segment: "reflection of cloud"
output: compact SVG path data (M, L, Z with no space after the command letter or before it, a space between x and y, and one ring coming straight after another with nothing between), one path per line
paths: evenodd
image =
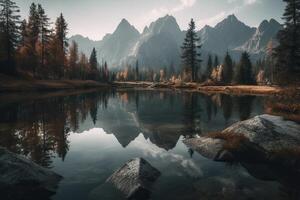
M145 155L146 156L150 156L161 161L158 162L162 163L165 162L177 164L184 170L184 172L188 174L189 176L198 177L203 175L202 169L197 165L196 165L192 159L187 159L183 156L182 155L167 151L158 147L153 144L149 140L145 140L141 133L136 139L135 141L130 144L130 146L142 150Z

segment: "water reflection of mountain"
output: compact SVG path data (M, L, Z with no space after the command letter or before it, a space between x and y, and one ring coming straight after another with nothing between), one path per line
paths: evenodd
M222 95L217 95L205 96L195 93L149 91L126 91L122 92L102 91L79 95L65 96L61 96L44 99L10 103L10 101L0 103L0 109L1 113L0 118L0 146L4 146L14 152L22 154L31 158L38 163L47 167L51 167L52 157L59 156L63 161L69 149L69 144L68 137L71 132L80 133L95 127L103 128L109 134L113 134L122 146L127 147L141 133L154 144L161 148L169 150L175 147L181 135L186 136L205 133L211 131L221 130L226 126L241 119L245 119L263 111L261 98L249 97L233 97Z
M167 92L145 91L131 91L117 93L118 99L110 99L107 109L101 111L98 115L100 119L96 125L103 128L106 132L114 134L124 148L140 134L138 133L143 133L144 137L159 147L169 150L175 147L181 135L188 136L204 133L212 131L221 130L226 126L242 119L247 118L261 112L262 108L256 105L261 105L261 99L252 97L233 97L222 95L204 96L194 93L181 93Z

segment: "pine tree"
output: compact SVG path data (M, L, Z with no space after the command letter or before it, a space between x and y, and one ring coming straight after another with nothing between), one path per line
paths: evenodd
M69 67L70 73L69 71L70 78L75 79L73 78L77 78L79 77L79 73L78 73L79 71L77 67L78 62L79 58L78 51L78 44L73 40L69 48Z
M171 62L169 66L169 68L168 72L170 76L170 77L175 76L176 72L174 64L174 62Z
M192 18L190 23L188 31L187 31L185 39L182 48L182 57L183 63L185 66L187 70L191 70L192 81L197 81L198 77L198 68L202 61L200 58L201 54L200 55L199 50L202 46L198 44L200 40L195 30L196 29L194 20Z
M40 22L36 4L34 3L32 3L30 7L28 23L27 28L27 36L25 42L26 40L26 44L27 56L27 60L30 62L26 64L29 66L30 66L31 70L32 70L33 74L36 74L36 70L39 62L38 61L38 54L37 49L36 49L39 37L40 30L39 26Z
M54 61L56 74L58 78L62 78L64 76L66 65L66 56L68 44L67 33L68 28L66 27L68 26L62 14L60 14L60 15L57 19L55 25L55 33L52 37L52 47L53 53L52 58Z
M97 53L95 49L94 47L90 56L89 63L90 63L90 67L92 70L96 70L98 65L97 57Z
M97 53L94 47L93 49L89 59L89 66L90 70L89 74L89 78L93 80L97 80L97 79L99 80L102 73L100 72L102 71L99 72L98 68Z
M79 62L78 66L79 64L80 74L80 78L84 80L85 79L86 79L89 72L88 59L84 53L81 53L80 56Z
M206 75L207 79L209 79L211 75L213 67L212 58L211 54L209 54L207 64Z
M0 72L8 73L11 74L15 72L16 71L15 66L15 54L19 39L19 31L20 17L18 13L19 13L19 7L15 4L17 3L10 1L12 0L0 0L0 44L1 42L0 49Z
M227 51L225 58L224 58L222 74L222 81L227 84L230 84L232 80L233 76L233 63L231 58L228 52Z
M138 81L139 79L139 63L137 59L135 69L135 81Z
M103 72L104 76L103 74L104 79L102 79L106 82L108 82L109 78L109 72L107 63L105 60L104 64L104 68Z
M20 29L20 38L19 45L20 47L25 46L25 42L27 35L27 21L25 19L21 22Z
M252 68L252 63L251 63L249 54L247 52L243 52L241 56L241 58L236 70L235 75L235 82L239 84L252 84L254 83L253 79Z
M48 55L47 48L49 44L50 40L50 35L51 31L49 27L50 25L49 20L50 20L45 13L45 12L41 5L39 3L38 5L38 9L37 9L39 20L39 32L40 36L39 37L40 51L39 55L40 57L40 61L41 67L44 67L45 64L47 59L46 58Z
M277 73L282 76L283 80L287 78L287 76L292 76L299 79L300 67L300 0L282 0L287 3L283 17L285 21L284 28L283 30L279 31L278 35L279 45L276 49L277 64L276 69L277 67Z
M216 55L214 60L214 64L213 65L215 69L217 66L219 66L220 62L219 64L219 59L217 55Z

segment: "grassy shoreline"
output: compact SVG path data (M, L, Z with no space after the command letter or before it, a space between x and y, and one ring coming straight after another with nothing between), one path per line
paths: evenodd
M289 95L294 94L300 95L300 87L289 87L269 86L247 85L242 85L220 86L204 86L198 83L173 84L169 83L164 83L142 82L115 82L113 85L118 88L135 88L154 89L152 90L159 89L185 90L193 92L197 92L204 93L208 94L213 93L230 94L235 95L284 95L288 93Z
M88 80L22 80L10 79L2 80L1 78L0 83L0 92L17 92L38 91L48 91L67 90L82 89L101 88L107 88L112 86L109 84Z
M217 93L237 95L283 95L287 93L287 92L292 93L300 94L300 87L288 87L268 86L246 85L222 86L204 86L198 83L190 83L174 84L166 82L164 83L142 82L115 82L110 84L108 83L101 83L96 81L88 80L32 80L18 79L10 77L4 76L0 76L0 92L4 93L7 92L20 92L43 91L74 90L94 89L99 88L106 88L129 89L127 88L136 89L145 89L154 90L163 89L180 90L184 90L193 92L208 93Z

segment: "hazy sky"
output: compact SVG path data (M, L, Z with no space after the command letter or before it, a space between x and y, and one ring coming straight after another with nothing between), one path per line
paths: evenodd
M174 15L181 29L187 29L188 22L192 17L197 23L198 30L206 24L213 26L228 15L233 13L242 21L251 26L258 26L263 19L268 19L273 18L281 22L281 17L283 13L285 4L280 0L15 0L17 4L21 9L21 15L27 18L29 7L32 2L39 3L44 7L49 17L54 21L57 16L62 12L64 15L69 25L69 35L80 34L95 40L99 40L107 33L112 33L120 22L122 18L125 18L140 31L147 25L158 18L168 14Z

